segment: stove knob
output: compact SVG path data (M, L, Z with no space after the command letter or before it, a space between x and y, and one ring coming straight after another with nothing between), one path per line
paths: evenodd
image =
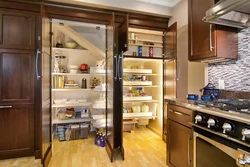
M195 121L196 125L197 123L202 121L202 119L203 119L201 115L196 115L195 117Z
M211 126L215 126L216 123L214 119L210 118L209 118L207 122L208 126L206 127L210 128Z
M242 130L242 140L245 141L246 137L248 137L250 134L250 130L246 128Z
M230 132L232 129L232 125L229 123L224 123L222 127L223 128L223 132L225 135L226 132Z

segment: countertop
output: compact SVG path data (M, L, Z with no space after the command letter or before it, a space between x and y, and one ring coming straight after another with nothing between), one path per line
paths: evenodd
M194 104L194 101L181 98L175 98L177 99L171 98L165 98L165 101L169 103L169 104L173 104L179 106L184 107L188 109L194 110L205 113L225 118L232 120L237 121L248 124L250 125L250 114L241 113L237 112L225 111L219 109L211 108L200 106Z

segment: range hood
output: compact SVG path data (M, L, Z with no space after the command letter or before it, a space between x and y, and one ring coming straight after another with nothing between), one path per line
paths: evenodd
M206 15L203 20L204 21L210 23L222 25L239 28L242 29L249 27L250 27L250 0L220 0L220 1L213 6L213 7L206 11Z

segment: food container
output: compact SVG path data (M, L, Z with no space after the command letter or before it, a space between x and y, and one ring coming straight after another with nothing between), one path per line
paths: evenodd
M71 84L75 84L75 81L73 80L68 80L68 82L66 83Z
M149 112L149 106L145 104L143 104L142 108L142 112Z
M66 48L75 49L77 47L77 43L73 42L66 42L65 44Z
M79 69L78 65L70 65L69 68L72 69L78 70Z
M68 101L67 100L66 98L61 98L63 99L54 99L54 103L57 104L64 104Z
M77 101L80 103L86 103L87 101L87 99L78 99Z
M141 107L139 106L134 106L132 107L133 113L140 113L141 111Z
M81 124L80 127L80 137L81 139L85 139L88 138L89 126L88 124Z
M199 99L199 95L195 94L188 94L188 100L198 100Z
M70 70L71 75L72 74L76 74L78 71L79 70L71 69Z
M208 95L202 95L201 98L202 101L206 101L213 100L212 96Z

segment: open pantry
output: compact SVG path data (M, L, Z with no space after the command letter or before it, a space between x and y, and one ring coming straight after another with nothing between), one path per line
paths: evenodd
M106 30L106 26L100 25L73 22L62 20L52 20L52 28L53 32L52 45L53 43L52 52L52 76L51 80L52 84L52 121L53 129L52 131L53 135L57 135L60 141L77 139L87 138L89 131L103 130L106 125L105 118L106 102L106 55L105 50ZM70 137L67 137L68 133L70 133Z
M129 42L129 47L128 51L124 53L123 81L123 131L133 131L135 127L146 126L150 129L156 132L160 131L162 127L163 109L163 42L163 31L154 31L131 28L129 28L128 38Z

